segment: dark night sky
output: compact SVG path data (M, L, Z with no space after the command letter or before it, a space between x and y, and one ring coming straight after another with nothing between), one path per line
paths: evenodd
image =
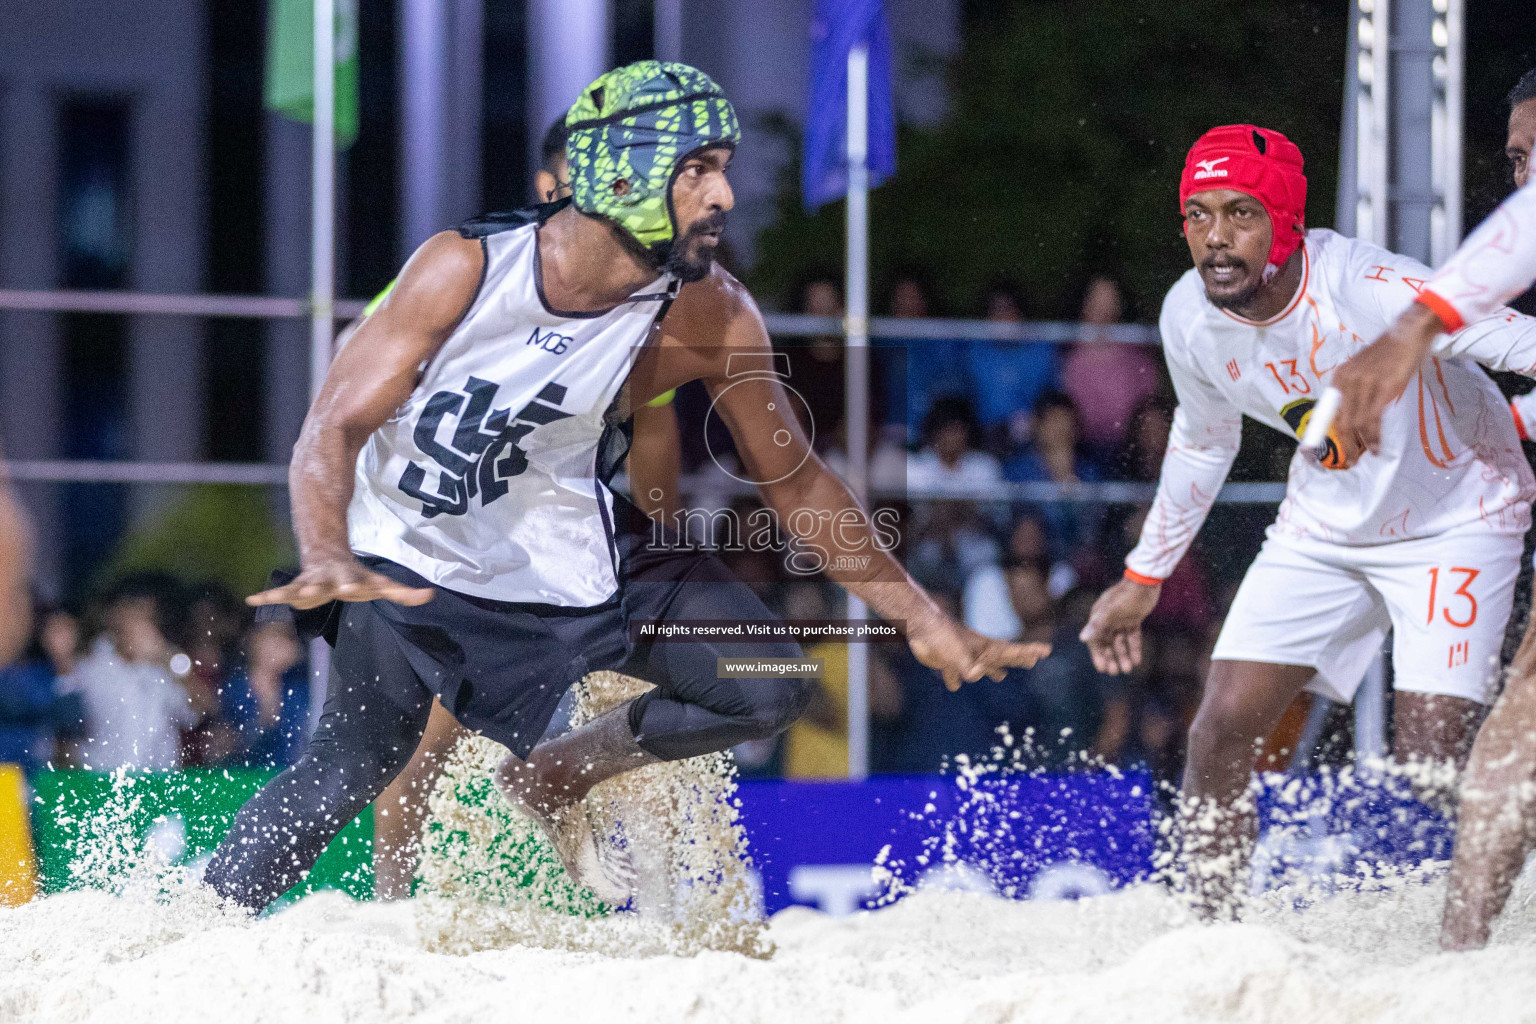
M1464 138L1465 229L1469 229L1488 214L1513 186L1503 153L1508 111L1504 98L1521 74L1536 66L1536 7L1528 0L1467 0L1467 28L1465 72Z

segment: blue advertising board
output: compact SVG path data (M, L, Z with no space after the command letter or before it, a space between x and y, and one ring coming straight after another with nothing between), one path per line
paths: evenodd
M743 781L740 786L741 815L769 914L798 903L838 914L868 907L887 897L891 887L878 881L877 865L893 874L901 888L932 884L984 889L1015 898L1097 893L1144 878L1152 870L1153 846L1151 778L1140 774L1079 773L982 777L978 780L950 777L881 777L858 782Z
M1151 779L1143 773L992 774L979 777L878 777L859 782L744 781L740 785L741 816L768 913L798 904L837 914L873 907L911 889L930 884L986 890L1011 898L1069 898L1100 893L1148 878L1153 872L1156 803ZM1345 773L1268 777L1259 792L1258 807L1263 829L1254 857L1254 884L1262 889L1300 881L1323 893L1345 880L1442 862L1450 856L1454 828L1441 811L1418 802L1408 780L1391 773L1352 770Z

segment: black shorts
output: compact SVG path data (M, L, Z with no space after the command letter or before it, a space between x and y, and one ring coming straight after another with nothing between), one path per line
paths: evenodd
M654 644L631 642L629 622L673 617L769 620L774 617L714 554L654 545L647 533L624 531L615 543L621 566L619 589L606 604L582 608L488 600L437 587L408 568L380 557L360 556L366 566L405 585L434 589L434 599L415 608L384 601L333 606L299 615L301 631L324 636L334 645L333 672L360 686L400 670L401 660L463 725L490 737L524 758L543 734L565 692L588 673L610 669L643 678L686 701L696 697L734 708L733 690L739 685L716 680L716 656L758 655L798 656L798 648L784 644L669 644L659 653Z

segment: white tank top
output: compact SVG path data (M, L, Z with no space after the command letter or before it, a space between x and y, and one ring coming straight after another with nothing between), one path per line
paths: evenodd
M538 281L536 224L522 211L460 229L469 237L480 236L486 259L482 285L467 315L428 365L412 397L367 441L356 462L354 495L348 515L350 545L356 554L382 556L449 590L494 600L585 607L604 603L618 590L613 501L606 479L613 467L598 467L605 431L618 429L604 419L655 319L678 285L666 276L610 311L594 314L561 313L547 308Z

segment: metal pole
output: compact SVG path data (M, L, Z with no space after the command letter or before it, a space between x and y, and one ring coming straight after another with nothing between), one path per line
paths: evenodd
M653 50L655 58L659 60L676 62L681 60L683 28L682 0L653 0Z
M1359 146L1360 116L1359 103L1361 94L1360 71L1360 35L1355 19L1359 15L1353 15L1347 33L1346 61L1342 106L1338 185L1336 199L1335 230L1347 237L1355 237L1357 233L1357 218L1359 199Z
M402 29L400 41L401 169L402 261L450 220L445 212L449 157L449 14L447 0L403 0L399 5Z
M1435 21L1432 30L1432 42L1437 51L1433 59L1432 72L1437 84L1436 125L1439 129L1434 140L1435 182L1439 203L1432 242L1432 264L1437 267L1449 259L1461 242L1463 213L1462 192L1464 52L1464 19L1463 0L1434 0Z
M334 37L335 19L334 0L314 0L314 54L311 261L312 282L311 299L310 401L314 402L329 370L334 329L334 183L335 177L334 86ZM330 651L324 640L316 639L310 646L311 724L317 722L326 697Z
M1383 757L1387 754L1385 700L1385 655L1379 652L1371 663L1357 692L1354 704L1355 750L1358 757L1364 759Z
M529 156L528 179L541 165L540 149L544 132L556 116L563 116L585 88L608 68L611 15L609 0L527 0L527 39L528 111L527 134Z
M268 296L153 293L118 291L0 289L0 309L46 312L84 312L163 316L190 316L259 319L310 319L312 309L307 299ZM1035 344L1070 342L1080 338L1083 326L1075 321L1034 321L1000 322L964 319L870 317L869 331L889 339L941 338L962 341L995 341ZM773 336L808 337L841 332L845 327L842 318L767 312L763 314L768 331ZM1095 341L1151 346L1162 344L1156 325L1124 323L1100 327ZM335 299L332 311L339 322L360 316L368 301L360 299Z
M447 216L440 229L483 212L481 163L482 157L484 4L483 0L455 0L452 6L452 30L449 54L444 60L452 67L450 93L451 128L448 148L452 168L445 197Z
M1465 57L1465 23L1464 0L1448 0L1448 43L1447 50L1448 76L1446 89L1447 133L1450 149L1446 167L1445 204L1445 229L1448 242L1447 259L1460 245L1464 228L1463 197L1464 99Z
M329 366L334 326L334 189L335 167L334 116L334 0L314 0L314 52L311 259L312 278L311 303L310 400L318 395Z
M45 290L29 291L0 289L0 310L24 310L58 312L84 312L120 314L265 319L311 319L311 304L303 299L266 296L203 294L140 293L119 291ZM338 319L350 319L360 314L367 304L365 300L342 300L333 303L333 311Z
M848 56L847 139L848 175L847 210L845 423L848 454L848 482L859 502L864 505L868 487L868 171L867 167L868 53L866 45L854 45ZM848 707L849 778L863 779L869 771L869 645L851 642L848 652ZM848 600L848 617L851 622L867 619L865 603L850 594Z
M1428 264L1432 262L1433 232L1439 201L1435 194L1437 147L1443 142L1443 125L1437 126L1436 89L1432 68L1435 47L1432 42L1434 17L1430 0L1396 0L1392 5L1389 53L1390 121L1387 130L1388 202L1390 217L1386 248Z
M1357 199L1356 237L1384 247L1389 244L1390 213L1388 132L1390 121L1390 77L1389 0L1358 0L1354 25L1358 46L1357 71L1360 89L1357 94Z

